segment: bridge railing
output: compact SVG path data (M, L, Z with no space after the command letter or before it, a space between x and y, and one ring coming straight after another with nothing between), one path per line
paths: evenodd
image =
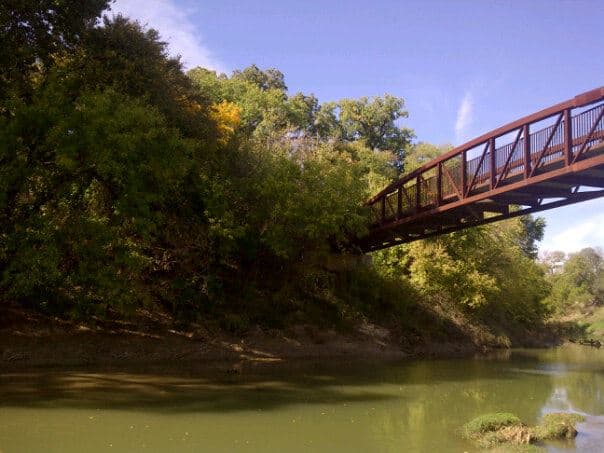
M368 201L373 224L382 224L420 213L425 210L455 202L518 180L525 180L547 171L564 166L568 166L582 159L589 157L591 148L604 140L604 86L526 117L490 132L454 149L397 180ZM499 147L498 141L507 141Z

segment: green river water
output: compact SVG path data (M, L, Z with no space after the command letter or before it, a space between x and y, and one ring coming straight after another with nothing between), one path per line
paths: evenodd
M13 372L5 369L0 375L0 453L25 452L324 452L475 452L477 448L459 437L459 426L477 415L498 411L513 412L532 425L547 411L577 411L587 416L574 443L546 446L549 452L575 451L604 452L604 350L577 346L545 350L520 350L487 357L438 360L409 360L394 364L348 363L339 360L329 364L298 363L294 365L244 366L239 373L201 371L194 366L176 371L138 369L134 371L92 370Z

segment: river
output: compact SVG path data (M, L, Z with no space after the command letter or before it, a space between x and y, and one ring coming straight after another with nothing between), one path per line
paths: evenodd
M578 345L547 350L523 350L507 351L486 357L454 359L414 360L386 364L333 362L329 364L305 363L255 366L247 363L235 373L203 370L193 364L167 373L167 367L120 370L38 370L26 372L3 371L0 375L0 452L215 452L478 452L474 445L459 438L459 427L473 417L489 412L513 412L532 425L547 411L575 411L587 416L574 443L546 446L549 452L604 452L604 351Z

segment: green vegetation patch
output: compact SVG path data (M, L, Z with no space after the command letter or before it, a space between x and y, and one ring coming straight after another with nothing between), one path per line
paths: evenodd
M534 430L536 438L541 441L545 440L564 439L573 439L577 436L576 424L584 420L584 417L578 414L570 413L551 413L545 415L541 423Z
M505 451L531 451L531 444L536 444L550 440L574 439L577 434L576 423L583 421L583 417L577 414L567 413L553 413L545 415L541 423L534 427L530 427L525 424L516 416L510 413L493 413L479 416L467 423L463 427L463 434L465 438L473 440L481 447L496 449L505 448Z
M518 417L510 413L493 413L479 416L464 425L464 433L466 437L470 438L474 436L496 431L508 426L521 425L522 423Z

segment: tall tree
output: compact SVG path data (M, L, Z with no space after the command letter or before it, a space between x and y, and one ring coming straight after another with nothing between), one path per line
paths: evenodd
M435 158L451 150L453 146L448 144L442 145L435 145L424 142L420 142L410 146L405 156L404 165L404 172L410 172L420 167Z
M264 71L260 69L254 64L242 70L235 70L232 77L236 79L244 80L257 86L264 91L272 89L276 89L282 91L287 91L287 86L285 85L284 76L282 72L274 68L270 68Z
M534 217L531 215L528 215L520 217L521 232L518 237L519 246L520 248L526 256L532 259L537 259L538 255L538 243L543 239L546 225L545 219L541 217Z
M203 137L211 137L212 131L207 129L210 100L195 88L188 77L183 73L180 59L168 56L167 44L161 40L157 31L153 29L146 29L139 23L119 15L111 19L105 17L101 26L95 27L87 31L82 38L82 45L77 48L71 56L58 64L56 77L62 79L62 83L75 94L79 91L101 89L110 87L129 96L147 98L150 103L158 108L174 126L180 127L188 136Z
M11 86L18 91L24 90L29 74L37 62L47 68L52 55L67 48L71 48L79 42L84 32L94 25L103 10L107 8L111 0L82 0L77 2L70 0L5 0L0 3L0 96L4 97L5 91Z
M405 153L414 133L409 129L397 125L397 120L408 117L408 113L404 108L404 100L400 98L387 94L382 97L351 99L344 99L339 102L340 114L340 120L346 139L350 141L361 139L365 140L368 146L375 150L392 152L396 157L396 166L399 171L403 169Z

